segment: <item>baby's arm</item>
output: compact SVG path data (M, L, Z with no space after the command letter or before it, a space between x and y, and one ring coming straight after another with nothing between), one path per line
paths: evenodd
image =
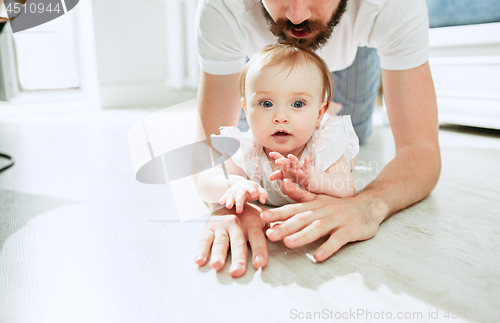
M308 155L305 159L304 163L301 167L299 159L291 154L286 158L274 152L269 154L276 159L276 165L281 167L281 170L274 171L268 179L273 180L289 178L296 183L302 186L307 190L313 193L328 195L334 197L352 197L355 193L355 187L353 178L350 170L350 166L343 155L332 165L327 170L323 171L310 166L310 160Z
M208 203L219 203L226 206L230 210L235 204L237 213L241 213L246 200L259 200L263 205L267 198L267 192L258 184L247 179L243 170L230 159L224 162L228 173L229 181L225 176L222 167L219 165L201 173L197 183L198 192L201 198Z
M345 197L353 197L355 194L355 186L351 171L351 167L343 155L337 161L326 170L324 172L313 167L311 173L311 180L308 187L313 192L317 194L324 194L329 196L342 198Z

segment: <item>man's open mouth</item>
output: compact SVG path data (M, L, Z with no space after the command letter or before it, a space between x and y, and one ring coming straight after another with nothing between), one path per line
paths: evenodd
M312 33L303 29L291 29L290 32L293 37L300 39L308 37L308 36Z

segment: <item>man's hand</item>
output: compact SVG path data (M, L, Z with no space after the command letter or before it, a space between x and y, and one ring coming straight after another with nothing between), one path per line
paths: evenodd
M289 179L307 189L311 178L310 167L310 157L306 155L303 165L300 165L300 161L297 157L292 154L290 154L286 157L277 152L270 152L269 156L275 159L275 164L281 168L275 171L269 176L269 180L282 180L285 178L289 178Z
M265 204L267 199L268 195L267 191L261 187L258 183L248 180L239 180L233 184L221 198L219 202L221 205L225 205L227 209L231 209L234 205L238 214L243 212L243 208L245 204L246 200L259 200L260 204Z
M285 221L275 226L265 232L271 241L282 240L287 247L292 248L299 247L312 242L325 235L330 235L329 239L315 251L314 258L318 261L324 261L349 242L369 239L376 234L380 223L370 216L371 206L357 197L340 199L324 195L315 195L296 186L289 179L285 179L282 186L283 192L299 203L287 205L282 207L262 212L261 217L264 222Z
M210 262L210 266L216 270L222 269L225 264L229 246L231 247L232 263L229 271L233 278L241 277L246 271L248 254L247 247L247 240L250 244L252 252L252 263L255 268L260 268L266 265L268 258L267 244L263 229L266 224L260 219L259 215L264 209L252 204L246 203L243 210L243 213L237 216L227 209L221 209L207 220L204 231L200 240L198 251L195 261L199 266L203 266L207 263L210 250L212 254Z

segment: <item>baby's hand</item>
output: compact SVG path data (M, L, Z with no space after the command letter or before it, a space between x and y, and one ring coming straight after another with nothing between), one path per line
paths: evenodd
M275 159L275 164L281 168L281 169L275 171L269 176L269 180L282 180L287 177L297 184L301 185L302 187L307 188L309 184L310 180L310 156L305 156L304 163L301 167L300 161L297 157L291 154L286 158L279 153L275 152L270 152L269 155Z
M239 180L231 186L228 190L222 197L219 202L222 205L226 204L226 208L231 209L235 204L237 213L241 213L246 200L259 200L260 203L265 204L268 194L266 190L262 188L259 184L249 180Z

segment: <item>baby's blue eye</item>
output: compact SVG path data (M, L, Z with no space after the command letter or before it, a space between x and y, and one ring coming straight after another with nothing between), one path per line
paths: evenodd
M269 101L263 101L259 103L261 104L260 105L264 107L265 108L269 108L273 106L273 104Z
M296 101L291 105L295 108L302 108L304 104L302 101Z

